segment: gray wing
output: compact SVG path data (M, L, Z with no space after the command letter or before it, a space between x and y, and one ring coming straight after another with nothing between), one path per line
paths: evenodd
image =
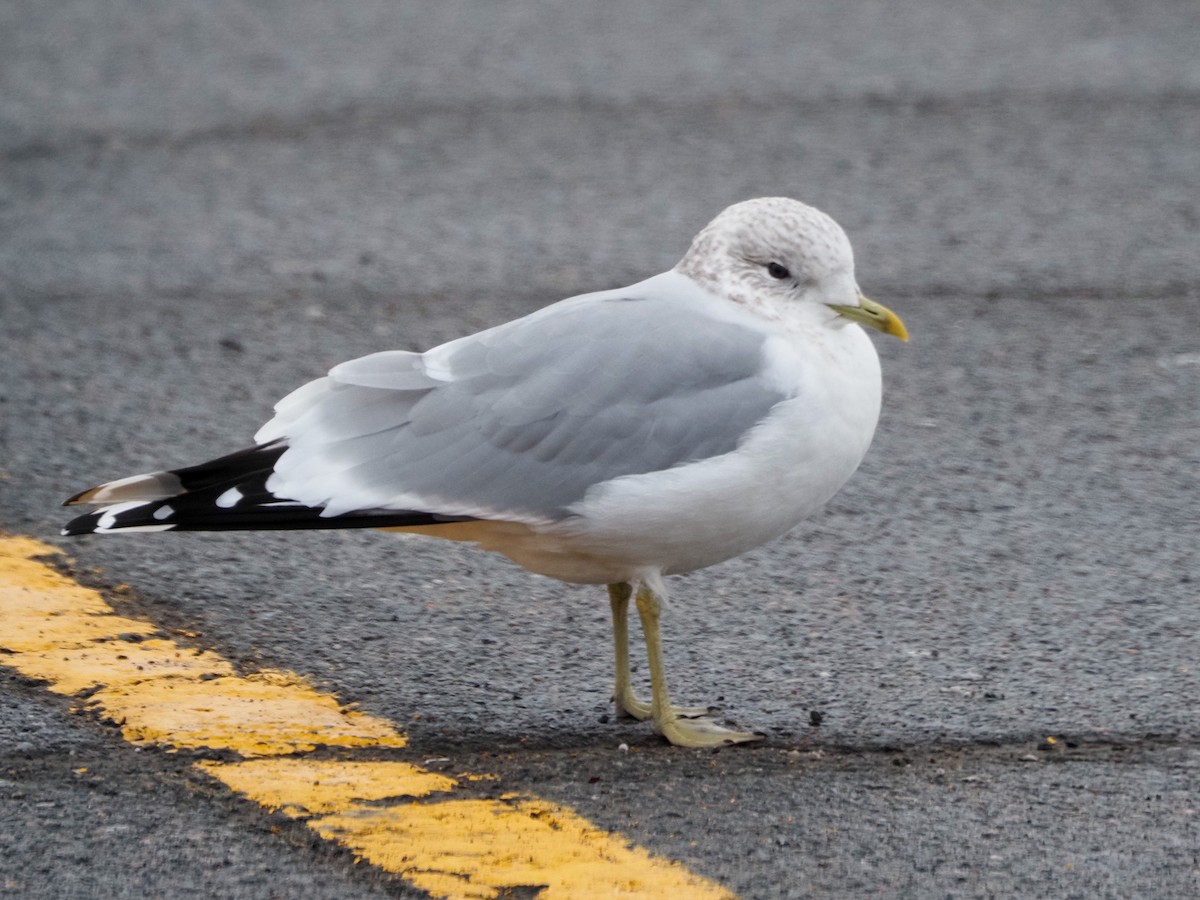
M325 516L365 509L416 509L447 514L535 521L562 519L591 486L622 476L651 472L727 453L785 396L764 378L763 332L706 315L688 303L669 298L606 295L605 299L580 298L421 354L395 352L376 354L335 368L329 377L308 384L280 403L276 416L257 436L260 441L285 437L288 447L268 485L275 494L325 508Z

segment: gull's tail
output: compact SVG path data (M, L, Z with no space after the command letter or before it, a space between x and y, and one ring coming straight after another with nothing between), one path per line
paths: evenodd
M282 439L224 456L195 466L125 477L85 490L65 501L63 505L102 504L100 508L71 520L60 532L68 536L96 533L166 531L339 529L418 526L460 521L470 518L407 510L359 510L336 516L324 516L322 508L308 506L271 492L267 483L277 461L287 448Z

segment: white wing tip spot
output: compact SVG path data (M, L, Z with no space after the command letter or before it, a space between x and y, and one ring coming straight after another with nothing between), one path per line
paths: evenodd
M243 498L243 494L239 488L233 487L224 492L217 498L215 502L218 507L224 509L232 508Z

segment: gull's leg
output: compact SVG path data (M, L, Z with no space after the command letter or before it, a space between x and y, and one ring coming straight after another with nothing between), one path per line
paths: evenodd
M639 587L636 597L636 604L642 624L649 662L652 692L651 715L658 731L673 745L689 747L715 747L729 744L761 740L765 735L746 732L739 732L724 728L706 716L694 718L680 717L679 712L670 706L663 659L659 626L661 610L661 598L650 588L644 584Z
M652 717L652 705L638 698L633 690L628 647L628 625L627 618L629 602L633 594L632 584L627 583L618 583L608 585L613 624L613 633L616 669L614 695L616 710L618 717L628 717L643 721ZM706 707L685 707L672 709L676 717L695 717L707 715L711 710Z
M640 720L648 719L651 714L651 705L639 699L633 691L629 659L627 612L632 593L632 585L628 583L618 583L608 585L613 624L613 633L616 669L614 699L618 717L630 717Z

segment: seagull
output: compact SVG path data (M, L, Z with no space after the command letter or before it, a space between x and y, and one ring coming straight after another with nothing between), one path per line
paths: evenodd
M63 535L155 531L373 528L467 542L504 555L527 570L567 582L608 586L616 667L614 699L618 715L649 721L672 745L710 747L760 740L762 733L732 730L714 720L711 707L672 707L666 678L660 627L667 577L714 565L775 539L824 505L857 469L871 442L881 408L881 364L864 328L908 340L901 318L859 291L849 239L830 216L794 199L771 197L731 205L701 230L675 268L627 287L571 297L509 322L423 352L382 351L343 363L280 400L252 447L196 465L117 479L80 492L64 503L100 506L66 524ZM640 618L649 666L651 699L638 698L630 673L627 617L632 598Z

